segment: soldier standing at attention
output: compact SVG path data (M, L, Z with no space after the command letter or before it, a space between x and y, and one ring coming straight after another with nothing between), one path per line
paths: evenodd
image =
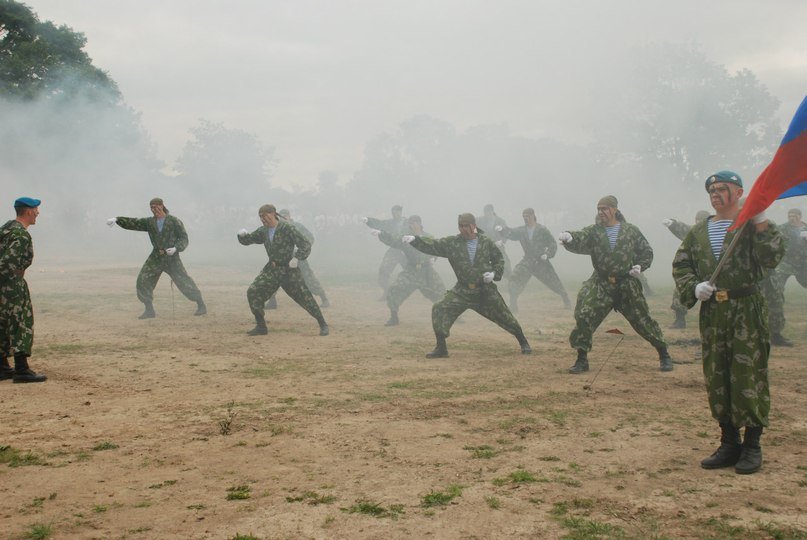
M153 198L149 203L153 218L112 217L106 221L110 228L116 224L123 229L148 232L153 249L139 272L136 283L137 298L146 306L139 319L147 319L157 317L153 305L153 292L163 272L167 273L184 296L197 304L196 316L205 315L207 310L200 291L193 280L187 273L178 253L184 251L188 245L188 236L181 220L170 214L161 198Z
M477 226L482 230L491 238L502 253L505 263L503 278L510 280L512 270L511 263L505 247L507 237L500 231L507 227L506 221L496 214L492 204L486 204L483 209L483 215L476 217ZM518 310L511 305L511 309L514 313Z
M27 283L24 278L25 270L32 264L33 258L32 238L27 230L29 226L36 224L39 213L40 200L22 196L14 202L16 218L5 223L0 229L0 380L11 378L14 383L27 383L44 382L47 376L31 371L27 359L32 354L33 334L33 308ZM14 369L9 365L9 358L14 355Z
M400 249L388 248L384 255L378 271L378 284L382 288L383 292L379 300L385 300L389 288L392 275L397 265L404 266L406 263L406 257ZM363 222L373 229L381 230L393 235L402 235L405 233L406 221L402 214L402 206L396 205L391 208L392 219L382 220L368 217L362 218Z
M589 226L580 231L560 233L559 239L565 248L572 253L590 255L594 271L591 277L584 282L578 294L574 313L576 325L569 337L570 345L578 351L576 363L569 369L569 373L578 374L589 370L587 352L591 350L593 333L612 310L620 312L638 334L654 346L658 353L661 371L673 371L673 364L658 323L652 318L638 278L641 272L649 268L653 259L653 250L637 226L627 223L619 210L616 197L608 195L597 203L597 224Z
M436 340L436 348L425 356L432 358L448 357L446 340L455 321L465 310L472 309L484 317L494 322L517 338L522 354L531 354L532 350L518 322L507 307L494 282L501 280L504 267L504 259L492 240L477 230L474 214L466 213L458 215L458 235L437 239L408 235L402 237L403 242L428 255L447 258L458 280L453 289L447 291L441 300L432 306L432 322Z
M402 242L402 236L393 235L385 231L373 229L372 233L381 241L392 248L402 250L406 258L406 263L388 290L387 297L387 303L390 310L390 317L384 326L395 326L399 324L398 311L402 303L416 290L420 290L422 294L434 303L444 296L446 289L444 283L433 267L431 257L415 249L409 244ZM423 230L421 217L412 214L407 220L410 235L432 238L432 236Z
M264 313L264 304L280 287L299 305L318 321L320 328L320 336L329 335L329 328L311 292L306 285L299 268L299 262L305 260L310 255L311 244L299 230L279 217L274 205L266 204L259 208L258 215L263 225L251 233L242 228L237 235L239 243L245 246L255 244L264 245L269 261L248 288L247 295L248 303L256 321L256 327L247 334L252 336L268 334Z
M542 225L538 224L534 209L526 208L521 212L525 225L514 229L498 226L497 229L508 239L520 241L524 252L524 257L516 266L509 281L510 307L514 313L518 311L517 298L523 291L531 276L534 276L562 298L565 307L570 308L571 304L567 293L554 268L549 260L554 257L557 251L557 243L548 229Z
M686 328L686 318L687 308L682 305L679 300L677 290L674 290L672 299L671 308L675 314L675 320L669 328L678 329L682 329ZM691 226L681 221L673 219L665 219L662 222L676 238L683 241L691 228ZM708 211L698 211L695 217L695 225L709 217Z
M768 362L770 347L767 307L759 286L768 269L775 268L784 255L785 248L782 236L776 227L770 226L764 213L759 214L738 230L727 231L738 217L743 190L741 177L732 171L720 171L707 178L705 186L716 215L692 228L676 253L673 263L673 274L682 304L691 308L700 299L700 328L702 344L703 369L711 414L721 428L720 446L711 456L701 461L702 468L710 469L734 466L737 473L748 474L756 472L762 465L760 439L764 426L769 425L770 398L768 378ZM714 283L710 280L727 246L737 234L742 235ZM745 426L745 437L741 444L739 429Z

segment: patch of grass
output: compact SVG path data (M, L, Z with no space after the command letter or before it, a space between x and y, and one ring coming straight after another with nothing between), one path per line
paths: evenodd
M428 508L438 506L444 506L450 503L454 499L462 495L463 486L457 485L449 485L445 491L431 491L422 498L421 507Z
M566 423L567 416L567 412L563 411L550 411L547 415L547 419L557 427L565 427Z
M35 524L30 526L24 535L24 538L31 540L43 540L50 537L53 533L52 526L47 524Z
M539 479L527 471L523 470L518 470L511 473L507 476L511 482L516 484L537 482Z
M244 535L237 533L236 534L236 535L228 539L229 540L261 540L260 538L251 534Z
M14 468L24 466L43 465L47 464L38 456L31 452L22 453L22 452L10 446L0 446L0 463L5 463L10 467Z
M189 505L188 504L187 509L192 510L202 510L206 508L207 507L203 504L192 504L194 505Z
M539 460L548 462L552 462L561 461L560 457L554 456L543 456L545 457L540 457Z
M807 539L807 531L793 528L772 523L761 523L757 521L755 523L759 531L763 532L771 538L775 540L803 540Z
M332 495L319 495L318 493L311 491L307 491L300 495L293 497L286 497L286 501L290 503L297 502L305 502L310 505L331 504L336 500L336 497Z
M250 492L251 490L249 486L245 485L241 485L228 488L227 491L226 500L243 500L251 498Z
M494 509L500 509L501 507L501 502L498 498L491 496L486 496L485 500L489 508Z
M110 508L106 505L100 504L99 505L95 505L93 508L93 512L98 513L104 513Z
M572 516L569 516L561 520L561 524L572 532L564 538L579 539L594 539L598 538L621 539L628 537L623 529L617 526L611 524L585 518Z
M399 504L391 505L386 508L379 503L366 499L359 499L355 504L348 508L341 509L348 513L358 513L368 515L377 518L384 518L388 517L392 519L397 519L404 511L404 506Z
M465 446L464 449L470 451L473 458L480 459L489 459L494 457L500 453L493 447L489 445L482 445L480 446Z
M105 441L98 444L94 447L93 448L94 451L99 451L110 450L119 448L119 446L118 445L108 441Z
M147 487L150 489L161 489L161 488L173 485L177 483L177 480L166 480L162 482L157 484L153 484Z
M148 526L142 526L137 528L129 529L128 532L133 534L137 534L150 531L152 530L152 527Z
M87 461L92 457L90 453L86 451L80 451L75 454L75 459L78 461Z
M150 500L146 499L135 504L134 507L137 508L146 508L151 507L153 503Z
M238 413L234 410L235 402L231 400L227 405L225 414L224 418L223 418L218 421L219 431L221 435L225 436L230 434L232 430L234 421Z

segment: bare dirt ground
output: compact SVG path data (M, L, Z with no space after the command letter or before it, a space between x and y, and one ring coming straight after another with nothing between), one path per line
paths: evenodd
M252 324L244 293L257 268L188 267L208 300L209 316L192 317L194 306L175 291L173 314L169 281L164 277L156 292L157 320L137 321L142 308L134 295L135 267L60 268L40 262L29 274L36 312L36 339L32 367L49 375L48 382L31 386L0 382L0 538L24 538L251 538L807 538L807 293L789 288L787 335L798 343L793 349L775 349L770 365L773 394L772 425L762 438L766 464L759 474L739 477L732 470L704 471L698 463L716 448L718 426L710 418L702 383L695 313L690 313L688 330L664 330L677 365L673 373L659 373L655 351L638 337L618 314L612 314L597 333L588 376L566 374L575 357L567 342L573 316L557 297L534 283L524 295L518 316L537 354L521 356L514 338L470 311L449 337L450 359L426 360L423 354L433 347L428 302L417 293L402 307L400 327L384 328L387 312L375 284L331 286L332 307L325 311L333 333L319 338L316 323L281 293L279 311L268 312L269 336L245 337ZM670 326L669 285L648 300L663 328ZM619 340L603 331L614 326L628 334L589 391L584 389ZM575 293L580 282L566 284Z

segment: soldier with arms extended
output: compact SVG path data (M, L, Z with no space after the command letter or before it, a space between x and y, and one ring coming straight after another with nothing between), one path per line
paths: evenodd
M11 378L14 383L32 383L45 381L47 376L31 371L27 360L32 353L33 337L33 308L27 283L24 278L25 271L33 262L33 248L31 236L27 230L29 226L35 224L39 213L40 200L22 196L14 202L16 219L6 222L0 229L0 380ZM9 358L14 355L14 369L10 367Z
M163 272L167 273L184 296L198 305L194 315L205 315L207 311L200 291L185 269L179 254L187 248L189 241L182 221L170 214L161 198L154 198L149 203L153 218L114 217L107 220L107 224L111 227L116 224L123 229L147 232L153 247L152 251L139 272L136 283L137 297L146 307L139 319L147 319L157 317L153 305L153 292Z
M658 323L652 318L638 278L641 272L649 268L653 259L653 250L637 226L627 223L619 210L616 196L605 196L597 203L598 223L578 231L560 233L559 240L569 252L590 256L594 270L592 276L584 282L578 294L574 315L576 324L570 335L569 341L578 354L575 364L569 369L569 373L578 374L589 370L587 352L591 350L593 333L612 310L618 311L625 317L636 332L655 347L658 353L661 371L673 371L673 364Z
M505 246L507 238L501 231L507 227L506 221L495 213L493 204L486 204L483 209L483 215L476 217L477 226L488 236L492 239L503 255L505 263L503 278L509 280L512 272L512 265L506 250ZM511 309L515 314L516 310L511 306Z
M444 283L433 267L431 257L415 249L409 244L402 242L402 236L394 235L388 232L373 229L372 233L381 241L392 248L402 250L406 258L406 263L388 290L387 297L387 303L390 310L390 317L384 326L394 326L399 324L398 311L403 302L416 290L420 290L423 295L433 302L442 298L446 290ZM407 219L409 234L426 238L432 238L432 236L424 231L421 218L415 214Z
M242 228L237 235L239 243L245 246L255 244L264 245L269 261L248 288L247 295L248 303L256 321L256 326L248 335L266 335L268 331L265 319L264 304L280 287L299 305L318 321L320 328L320 336L329 335L329 328L313 296L304 281L298 264L310 255L311 244L301 232L278 216L275 206L268 204L259 207L258 214L263 225L251 233Z
M557 251L557 243L548 229L542 225L538 224L534 209L526 208L521 212L525 225L514 229L496 226L506 238L519 241L524 251L524 258L517 264L509 281L510 307L514 313L518 311L517 302L518 297L524 289L531 276L534 276L562 298L565 307L571 307L570 300L566 291L549 259L553 258Z
M447 258L457 277L457 282L432 308L432 320L436 341L436 348L425 356L432 358L448 357L446 340L455 321L465 310L472 309L484 317L494 322L517 338L523 354L531 354L532 350L518 322L507 307L494 282L501 280L504 267L503 257L493 241L477 229L473 214L465 213L458 216L459 235L437 239L408 235L403 236L402 241L429 255Z
M686 328L686 314L688 310L680 302L677 290L673 290L671 308L675 314L675 319L670 328L678 329L682 329ZM691 226L681 221L673 219L664 219L662 222L664 226L668 228L673 235L680 240L684 239L691 228ZM695 217L695 225L701 222L709 217L709 213L703 210L698 212Z
M402 267L406 264L406 257L400 249L388 248L384 255L378 271L378 284L382 288L383 292L379 300L385 300L389 288L392 275L398 265ZM381 230L387 232L392 235L401 235L405 234L406 224L406 220L402 215L402 206L396 205L391 208L392 219L384 220L368 217L362 218L363 222L372 229Z
M757 472L763 463L760 442L763 427L769 424L770 398L768 378L768 362L770 347L767 306L759 287L768 269L775 268L784 255L785 248L782 236L775 226L770 226L763 212L738 230L728 231L739 213L743 190L741 176L731 171L721 171L707 178L705 186L716 215L693 227L680 246L673 261L673 274L682 304L690 308L700 300L700 330L702 342L703 369L711 414L721 427L721 444L713 454L701 462L702 467L708 469L734 466L737 473L746 474ZM737 234L741 235L714 283L709 281L728 246ZM740 430L745 427L744 441L740 441Z

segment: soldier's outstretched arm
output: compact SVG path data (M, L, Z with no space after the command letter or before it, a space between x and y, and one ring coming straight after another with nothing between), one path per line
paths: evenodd
M562 242L563 247L569 252L578 254L587 255L591 255L590 240L593 233L593 226L591 226L579 231L564 231L571 235L571 239L567 241Z
M245 246L255 244L263 244L265 240L266 234L264 227L260 227L251 233L249 233L246 229L242 229L238 232L237 237L239 243Z
M144 232L148 230L148 223L151 218L132 218L119 216L115 218L118 225L122 228L129 230L140 231L144 231Z
M431 255L439 257L448 257L448 241L451 237L439 239L430 238L422 236L416 236L410 245L419 251Z

